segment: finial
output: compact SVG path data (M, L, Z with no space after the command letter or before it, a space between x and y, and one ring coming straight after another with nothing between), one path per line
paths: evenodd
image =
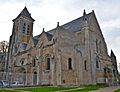
M111 54L113 54L113 50L111 48Z
M57 22L57 27L59 27L59 22Z
M84 8L83 16L86 15L86 12Z
M92 13L94 13L94 10L92 10Z
M44 30L44 27L42 32L46 32Z

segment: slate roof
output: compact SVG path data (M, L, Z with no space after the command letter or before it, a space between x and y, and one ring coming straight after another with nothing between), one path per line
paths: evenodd
M34 36L33 38L37 40L37 38L38 40L41 34Z
M65 29L69 31L76 32L76 31L80 31L83 25L84 20L85 18L88 19L89 19L89 18L92 14L94 11L91 12L87 14L84 14L84 16L80 17L65 24L60 26L60 27ZM44 33L46 33L48 38L51 39L52 39L52 37L56 29L56 28L53 29L46 32ZM39 38L41 34L34 36L34 39L39 39Z
M61 25L61 27L68 30L69 31L75 32L80 30L82 28L85 17L86 19L90 19L89 18L92 14L92 12L88 14L85 14L85 15L74 20L67 23L63 25ZM51 29L53 30L48 31L48 33L53 34L55 30L56 29Z
M38 40L34 38L33 39L34 45L36 46L38 42Z
M31 15L26 7L24 7L24 8L18 16L14 19L13 20L13 21L17 19L18 17L23 16L30 18L32 21L36 21L31 17Z
M47 32L45 32L46 35L49 41L52 39L53 35ZM42 33L38 35L33 37L34 40L32 41L36 40L38 41L38 40Z

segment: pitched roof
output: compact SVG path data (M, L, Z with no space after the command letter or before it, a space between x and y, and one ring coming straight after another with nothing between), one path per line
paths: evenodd
M83 23L85 18L88 19L89 19L89 18L92 14L92 12L88 13L90 14L86 14L83 16L71 21L63 25L61 25L61 27L68 30L69 31L75 32L81 30L81 28L82 28L84 23ZM48 31L48 33L53 34L55 30L56 29L51 29L53 30Z
M60 27L65 29L69 31L75 32L81 30L81 28L82 28L84 23L83 23L85 18L88 19L89 19L89 18L92 14L94 12L89 12L91 13L86 14L83 16L69 22L65 24L60 26ZM48 31L47 33L51 34L52 35L53 35L56 29L56 28L53 29ZM34 36L35 39L38 39L40 37L40 33L39 35Z
M49 41L52 39L53 35L49 33L44 31L44 32L46 35ZM33 39L38 40L40 36L41 36L43 32L42 33L33 37Z
M32 21L36 21L31 17L31 15L26 7L26 5L24 8L18 16L14 19L13 20L13 21L17 19L18 17L23 16L30 18Z
M41 34L34 36L34 39L39 39L39 38Z

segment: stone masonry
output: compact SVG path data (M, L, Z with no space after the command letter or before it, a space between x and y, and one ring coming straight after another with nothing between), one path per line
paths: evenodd
M116 83L115 78L117 81L117 69L114 67L116 63L113 64L113 59L115 63L116 62L113 56L109 56L107 51L107 47L103 35L96 17L94 11L91 12L87 14L84 10L83 16L80 17L63 25L59 26L59 22L57 23L57 27L53 29L46 32L44 31L44 27L42 33L34 37L33 36L33 25L35 20L31 17L31 15L27 9L26 6L21 12L13 21L13 29L11 37L10 35L10 40L8 58L8 69L9 77L10 81L19 81L24 83L24 85L83 85L101 83L111 84ZM112 59L110 58L113 57Z

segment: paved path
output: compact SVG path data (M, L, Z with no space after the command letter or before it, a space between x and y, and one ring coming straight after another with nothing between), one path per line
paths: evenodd
M72 91L80 89L84 89L82 88L74 88L72 89L64 90L56 91L53 92L65 92Z
M120 88L120 86L109 86L111 87L102 88L98 90L90 91L91 92L113 92L118 89ZM73 91L74 92L74 90L79 89L83 89L81 88L78 88L74 89L65 90L57 91L53 91L56 92L62 92Z
M112 86L110 87L102 88L98 90L94 91L90 91L93 92L113 92L118 89L120 88L120 86Z

